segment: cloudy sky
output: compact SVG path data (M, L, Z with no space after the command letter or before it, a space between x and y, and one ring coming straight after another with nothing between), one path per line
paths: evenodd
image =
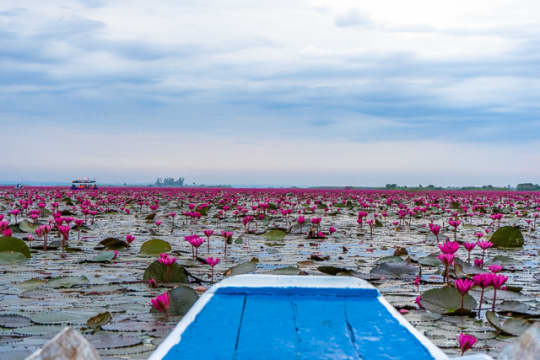
M296 0L249 1L245 0L1 0L0 5L0 122L2 138L1 180L67 180L79 176L94 176L101 182L149 182L160 176L184 176L188 182L275 185L382 185L387 184L502 185L540 181L540 2L536 0L406 0Z

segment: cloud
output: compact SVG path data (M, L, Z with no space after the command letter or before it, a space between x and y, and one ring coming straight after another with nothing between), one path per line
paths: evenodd
M336 17L335 22L336 26L340 27L363 26L367 26L373 24L367 15L361 13L358 9L351 9L347 11L347 12Z
M522 14L506 0L489 7L490 17L484 16L486 8L475 3L469 7L443 5L441 10L427 1L366 3L359 7L356 1L327 1L254 3L243 0L198 2L165 1L158 3L135 0L128 7L119 2L73 0L44 2L6 0L0 7L0 124L14 126L12 131L19 133L42 126L70 129L71 134L87 129L88 123L108 134L121 134L126 128L138 132L148 131L213 139L232 137L238 143L270 138L291 148L324 140L328 148L345 141L350 152L369 152L375 161L383 159L381 147L361 147L368 142L396 148L397 144L431 141L458 147L462 144L477 144L486 148L505 147L512 152L518 144L537 156L536 141L540 132L540 89L538 25L540 11ZM243 153L266 150L223 144L237 149L228 155L241 158ZM389 172L407 172L386 159L381 162ZM216 165L210 158L198 158L208 169ZM339 170L343 179L355 178L346 169ZM418 179L427 174L425 168L417 168ZM315 173L317 168L301 168L301 161L296 168ZM238 162L221 161L239 170ZM282 152L281 162L289 161L290 156ZM534 10L536 3L524 2ZM425 12L414 12L421 5ZM43 165L54 161L43 159Z

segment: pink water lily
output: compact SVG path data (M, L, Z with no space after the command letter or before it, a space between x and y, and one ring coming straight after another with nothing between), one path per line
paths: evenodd
M211 280L213 283L214 279L214 268L220 261L220 259L218 258L209 257L206 259L206 263L211 266Z
M443 254L455 254L458 250L460 246L461 245L457 242L456 242L447 241L442 244L439 244L439 248Z
M481 311L484 294L485 289L490 286L492 285L492 275L487 273L481 273L483 274L478 274L473 277L474 284L482 289L481 292L479 303L478 315L480 318L481 314Z
M151 298L151 303L154 308L159 311L165 313L165 314L168 319L168 310L170 306L170 298L169 293L165 292L160 295L152 299Z
M447 282L448 282L448 269L451 264L453 264L454 260L454 255L452 254L447 254L443 253L438 256L438 258L445 266L444 281Z
M467 293L474 285L474 281L467 279L459 279L455 280L454 284L456 288L461 295L462 296L461 301L461 309L464 309L464 298Z
M458 340L459 346L461 350L461 355L462 357L464 353L470 349L476 344L478 340L475 336L461 333L458 337Z

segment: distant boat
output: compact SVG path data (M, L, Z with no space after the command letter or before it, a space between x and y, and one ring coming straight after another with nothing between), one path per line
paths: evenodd
M81 178L79 178L72 181L71 189L74 190L94 190L98 189L97 184L95 179Z
M182 319L171 333L150 356L149 360L196 359L311 359L408 359L412 360L433 359L448 359L447 355L420 333L380 295L377 289L365 281L354 277L313 276L240 275L225 279L205 292ZM462 359L488 360L492 358L483 354L476 354Z

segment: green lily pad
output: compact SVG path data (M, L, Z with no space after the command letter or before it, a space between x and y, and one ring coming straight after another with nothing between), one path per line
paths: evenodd
M344 274L351 274L352 272L353 271L348 269L332 266L321 266L317 268L317 270L323 273L331 275Z
M87 327L94 328L102 328L100 327L107 324L112 320L112 316L110 312L105 312L94 316L88 319L86 322Z
M128 245L125 241L115 238L111 237L103 240L94 248L97 249L101 249L105 248L113 250L117 250L119 249L128 247Z
M227 270L224 275L226 276L230 276L244 274L250 273L255 271L256 269L256 263L251 261L243 263L234 266Z
M504 226L495 231L492 236L490 240L495 248L514 248L523 246L524 240L522 233L518 227L508 226Z
M31 290L38 288L42 286L46 283L48 282L48 280L37 278L33 278L18 284L17 287L22 290L24 291Z
M1 315L0 316L0 327L7 328L14 328L25 327L31 325L31 320L27 317L19 315L13 314L3 314Z
M153 278L156 282L163 283L187 283L188 280L184 266L174 263L172 265L168 266L162 264L156 260L148 266L143 275L143 280L148 281Z
M7 265L14 264L26 261L27 257L23 254L19 252L5 251L1 252L0 253L0 265Z
M169 315L183 315L188 312L192 305L198 300L198 296L196 291L187 286L179 286L169 292L170 300Z
M95 334L86 336L87 340L97 349L104 349L121 348L134 346L142 343L142 337L125 335L120 334L116 333L104 332L100 332Z
M152 239L145 242L141 245L140 252L138 253L145 255L158 255L162 253L166 253L170 251L172 249L171 248L170 244L166 241L159 239Z
M31 258L30 250L24 241L20 239L13 237L5 236L0 238L0 252L18 252L23 254L26 258Z
M35 323L40 325L67 324L80 324L84 323L87 317L84 313L76 312L57 311L55 312L46 312L32 313L28 315L31 320Z
M89 260L87 260L87 262L96 263L104 263L109 262L113 259L115 255L114 251L103 251L93 258Z
M496 311L499 313L511 313L521 315L536 317L540 316L540 309L532 307L527 304L518 301L512 300L506 300L496 306Z
M417 267L406 262L385 262L387 263L382 263L375 266L370 272L370 274L375 276L396 277L400 277L404 275L408 275L410 276L415 275L419 272Z
M265 238L270 241L282 241L286 235L286 232L282 230L276 229L266 232L264 235Z
M54 278L50 280L44 285L45 287L56 288L70 288L77 285L80 285L88 283L88 279L84 276L69 276L67 277L62 277Z
M287 266L289 267L276 268L269 272L270 274L285 275L299 275L303 273L298 267L294 266Z
M381 258L380 258L375 261L377 263L402 263L405 261L399 256L386 256Z
M513 336L519 336L527 330L532 323L522 318L509 318L501 322L499 318L493 312L489 311L486 314L486 318L490 324L496 329L500 331L505 334Z
M420 265L433 267L437 267L441 265L441 262L437 257L438 254L431 254L417 259L417 261Z
M38 224L34 224L30 222L27 220L23 220L18 224L19 230L25 233L34 233L34 232L37 228L39 226Z
M427 291L421 294L421 302L423 307L429 311L441 314L451 314L460 313L461 303L461 295L455 287L443 287L441 288L435 288ZM476 302L472 296L467 293L464 298L464 309L469 312L474 310L476 307Z
M145 221L148 223L152 223L154 221L156 214L157 213L152 213L150 214L145 217Z
M33 325L27 327L19 328L15 329L14 332L22 335L31 336L36 336L53 337L63 329L63 326L55 325L47 326L49 325Z

